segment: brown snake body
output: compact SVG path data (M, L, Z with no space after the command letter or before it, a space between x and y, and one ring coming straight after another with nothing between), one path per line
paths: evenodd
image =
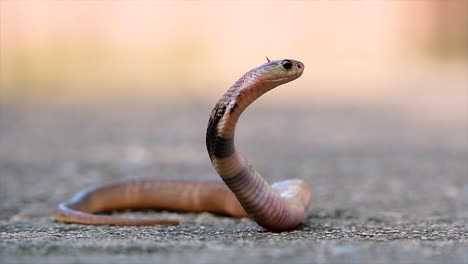
M278 182L270 186L253 167L236 149L234 145L235 128L240 115L249 105L263 94L280 85L294 80L302 75L305 66L299 61L285 59L270 61L251 70L245 74L228 90L217 103L210 116L206 136L207 150L213 166L224 182L171 180L131 180L83 190L68 202L61 203L55 211L55 220L64 222L88 224L133 225L178 224L175 220L145 220L93 214L100 212L125 209L153 208L170 210L199 212L206 211L240 217L248 216L264 228L275 231L293 230L301 223L311 196L310 187L306 182L297 179Z

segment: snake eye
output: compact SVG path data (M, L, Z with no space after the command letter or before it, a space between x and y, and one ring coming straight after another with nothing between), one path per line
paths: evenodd
M283 60L281 63L283 67L287 70L291 69L292 67L292 62L288 60Z

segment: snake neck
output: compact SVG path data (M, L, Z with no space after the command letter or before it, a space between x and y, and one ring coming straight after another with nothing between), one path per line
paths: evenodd
M235 153L234 137L237 121L244 110L253 102L266 92L274 88L272 85L257 79L256 72L252 70L243 75L236 83L230 87L217 103L211 112L206 133L206 144L209 156L212 162L216 159L221 159L229 157Z

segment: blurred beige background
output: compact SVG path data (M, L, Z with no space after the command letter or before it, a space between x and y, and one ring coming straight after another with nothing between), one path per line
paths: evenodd
M293 58L305 62L306 70L302 78L270 97L264 98L267 103L397 105L406 109L457 120L466 120L468 70L467 1L326 1L230 2L96 1L1 1L0 40L0 59L1 94L3 102L77 103L82 104L112 102L123 100L144 100L157 103L190 102L213 102L244 72L264 62L267 55L270 59Z

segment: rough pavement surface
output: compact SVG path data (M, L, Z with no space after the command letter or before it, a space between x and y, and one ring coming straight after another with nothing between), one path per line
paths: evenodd
M70 198L83 187L126 178L198 178L215 177L204 146L205 127L212 105L165 106L137 104L102 106L47 106L23 104L4 104L1 109L0 136L0 258L2 263L221 263L468 263L468 199L467 120L444 122L389 107L271 106L260 103L249 109L241 119L236 140L239 149L246 155L269 182L296 177L307 179L313 185L313 199L303 226L297 231L278 233L268 232L247 219L236 219L204 213L200 214L152 211L115 212L136 217L151 217L166 216L181 220L180 226L135 227L93 226L57 223L52 220L53 209L59 202Z

